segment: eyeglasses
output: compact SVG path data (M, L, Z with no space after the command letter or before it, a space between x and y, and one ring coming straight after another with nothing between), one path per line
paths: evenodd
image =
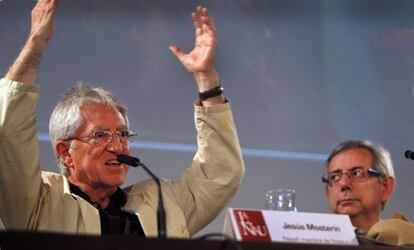
M119 139L120 143L124 145L128 145L128 143L133 141L137 138L137 133L132 131L124 130L117 130L113 132L104 130L98 130L87 136L81 137L71 137L64 140L77 140L96 146L101 147L99 146L104 146L111 142L115 134Z
M326 183L332 186L335 185L339 184L339 183L342 178L345 173L351 181L359 182L363 182L367 180L368 178L372 176L377 177L384 177L385 175L381 172L377 170L373 169L368 169L361 167L356 167L346 171L340 171L340 170L332 172L327 174L322 177L322 182Z

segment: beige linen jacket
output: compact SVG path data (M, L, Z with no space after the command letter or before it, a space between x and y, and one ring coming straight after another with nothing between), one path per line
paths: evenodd
M63 175L49 172L41 171L36 126L36 108L40 85L27 84L1 79L0 84L0 218L8 230L47 231L51 232L100 235L101 231L99 213L97 209L80 197L70 192L68 181ZM190 237L214 219L236 194L244 173L244 166L239 143L229 103L209 107L195 106L195 120L198 148L190 168L186 169L178 180L162 180L163 194L166 212L167 230L168 237ZM124 209L137 213L147 238L157 236L156 210L158 198L156 186L152 180L134 184L127 194L127 202Z

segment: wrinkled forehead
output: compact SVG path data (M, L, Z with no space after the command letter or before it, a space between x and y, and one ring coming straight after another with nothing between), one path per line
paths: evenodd
M100 112L104 112L121 113L112 105L104 103L86 102L80 106L80 108L81 112L88 113L99 111Z
M338 153L332 157L330 161L327 166L327 172L342 171L349 170L357 167L368 168L373 168L373 158L371 153L368 149L362 148L354 148L350 149L347 149Z
M82 105L80 110L82 119L81 118L81 123L80 130L89 130L95 128L111 130L127 128L127 124L123 116L117 109L112 106L107 104L91 103L87 103Z

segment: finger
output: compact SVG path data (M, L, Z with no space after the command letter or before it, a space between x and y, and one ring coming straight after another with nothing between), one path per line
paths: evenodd
M210 34L215 35L216 30L214 21L212 17L209 13L206 7L200 7L199 10L199 19L201 20L202 24L202 32Z
M54 9L58 6L59 2L59 0L53 0L52 2L52 6Z
M199 15L201 20L204 22L208 22L211 20L209 20L210 18L207 8L202 7L198 12L198 16Z
M196 7L196 10L197 14L201 14L200 13L202 10L203 6L199 5Z
M51 14L53 15L55 14L59 1L57 0L48 0L48 5L46 10L49 12L53 13Z
M32 15L44 15L46 16L50 14L54 15L56 9L58 4L58 1L56 0L38 0L37 4L35 6L32 11Z
M207 23L210 24L210 19L211 19L208 12L206 8L200 5L201 6L197 6L196 10L195 15L197 19L198 24L200 27L203 23Z
M169 47L170 51L173 53L180 62L186 69L187 71L191 72L191 70L192 69L188 68L188 64L187 60L188 60L187 56L181 49L174 45L170 46Z
M35 13L44 8L45 5L47 4L45 0L39 0L36 4L32 10L32 13Z
M50 5L56 7L59 1L60 0L37 0L37 4L39 5L43 4L44 5Z
M52 14L52 17L53 19L56 13L56 10L59 3L59 1L57 0L52 0L50 4L50 10Z
M193 12L192 15L191 15L195 30L196 34L197 35L201 35L202 31L201 29L202 27L202 22L197 14Z
M174 45L170 45L172 46L169 46L170 51L181 61L184 56L186 55L181 49Z
M38 0L34 8L35 9L42 9L46 8L51 5L54 5L56 1L57 0Z
M40 8L38 13L43 21L52 25L53 25L55 14L56 16L56 11L58 3L58 1L56 0L39 0L45 3L45 5Z
M203 7L201 6L197 6L195 14L197 18L198 22L198 23L201 27L202 23L204 23L202 12Z
M216 28L214 20L212 16L209 12L207 8L202 8L201 11L200 15L204 23L208 24L211 28L211 29L215 30Z

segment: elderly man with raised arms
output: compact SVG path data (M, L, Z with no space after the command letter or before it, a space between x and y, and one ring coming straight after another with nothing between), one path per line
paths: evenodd
M14 230L41 231L82 234L125 234L151 237L157 235L156 212L158 198L156 185L150 180L134 184L129 190L123 190L119 187L124 183L129 167L117 161L117 154L129 154L129 141L136 135L129 130L127 108L109 92L101 88L93 88L80 84L67 91L54 110L50 120L50 136L54 150L62 170L62 174L41 171L36 130L36 104L40 87L35 82L43 51L52 34L58 0L39 0L32 11L31 28L28 38L19 55L5 76L0 81L0 217L7 229ZM210 222L230 201L237 191L244 173L244 165L229 103L224 97L214 65L216 46L216 31L212 17L206 8L200 6L192 16L196 35L194 49L187 54L174 45L169 49L195 78L200 98L194 105L198 147L190 168L186 169L177 180L162 180L168 237L190 237Z

